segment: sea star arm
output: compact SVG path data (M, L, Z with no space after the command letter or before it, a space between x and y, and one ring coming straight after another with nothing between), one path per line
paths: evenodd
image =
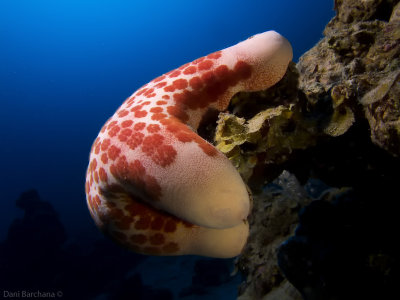
M245 221L249 213L250 204L247 189L240 176L228 159L212 145L197 135L196 131L203 117L210 109L225 110L232 96L239 91L255 91L268 88L281 79L292 56L291 46L287 40L273 30L254 36L231 47L213 53L182 66L151 81L129 97L103 127L93 145L87 174L86 191L89 209L97 225L105 232L121 243L140 253L173 255L182 254L196 254L218 257L230 257L239 254L248 236L248 226Z

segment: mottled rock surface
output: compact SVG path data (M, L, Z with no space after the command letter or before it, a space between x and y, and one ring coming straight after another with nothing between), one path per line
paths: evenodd
M396 234L397 186L399 181L400 157L400 4L398 0L336 0L334 5L337 15L329 22L324 31L325 37L314 47L302 56L297 64L292 63L283 79L274 87L258 93L239 93L231 102L230 113L220 114L214 140L217 147L229 157L253 191L255 204L250 218L251 234L248 243L236 266L248 277L240 288L238 299L343 299L387 297L395 291L394 284L399 278L399 251L392 242ZM318 215L342 217L340 221L334 218L329 226ZM306 220L314 220L305 227ZM363 229L369 230L370 236Z
M297 66L300 74L299 86L311 103L319 103L322 95L330 98L333 111L324 129L327 134L335 136L345 133L352 124L363 119L368 119L371 132L371 138L374 143L386 150L394 156L400 156L400 100L399 96L400 48L400 5L395 1L383 0L358 1L344 0L336 2L337 16L330 21L324 32L325 37L312 49L302 56Z
M277 177L295 159L297 154L329 139L343 135L352 127L368 121L371 141L395 157L400 156L400 100L399 96L400 76L400 4L396 1L384 0L364 1L344 0L335 2L335 8L338 14L329 22L324 31L325 37L314 47L302 56L297 65L292 63L283 79L276 85L268 90L256 93L239 93L233 98L229 109L230 113L220 114L214 140L217 147L229 157L253 190L260 191L263 185Z
M285 171L275 180L270 184L266 186L265 190L254 198L254 206L253 211L263 213L253 213L249 219L251 231L249 240L246 249L238 261L238 269L247 275L246 281L240 288L241 296L237 299L301 299L299 292L286 280L279 268L277 262L277 253L276 249L293 233L298 221L298 212L301 207L311 202L304 190L294 176Z

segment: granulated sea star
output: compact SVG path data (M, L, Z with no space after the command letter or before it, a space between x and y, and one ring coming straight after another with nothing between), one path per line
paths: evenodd
M233 46L197 59L157 78L145 85L128 98L102 128L92 147L86 181L86 194L90 212L98 227L105 233L121 244L136 252L157 255L170 255L193 254L215 257L230 257L238 255L246 242L249 229L246 221L250 207L248 191L239 174L227 158L212 145L199 136L196 131L204 115L211 109L222 111L226 109L232 96L239 91L255 91L265 89L273 85L282 78L292 57L292 50L288 41L276 32L269 31L255 36Z

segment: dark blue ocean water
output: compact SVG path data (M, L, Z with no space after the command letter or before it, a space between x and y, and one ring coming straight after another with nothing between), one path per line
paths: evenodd
M211 0L193 1L147 1L95 0L85 1L1 0L0 5L0 216L0 240L4 239L9 223L20 213L15 207L15 200L22 191L35 187L43 199L50 202L58 212L70 238L89 238L97 233L87 211L84 192L84 181L90 147L99 130L108 117L112 115L122 101L142 85L161 74L199 57L234 44L254 34L273 29L285 36L292 44L295 61L321 38L325 25L334 15L332 0L228 1Z

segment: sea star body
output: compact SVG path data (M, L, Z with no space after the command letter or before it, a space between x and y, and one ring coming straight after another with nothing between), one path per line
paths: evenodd
M291 47L287 40L273 30L252 37L231 47L213 53L184 65L149 82L128 98L102 128L92 147L86 181L86 193L89 210L97 225L108 235L118 242L139 253L162 255L196 254L217 257L231 257L239 254L245 243L248 235L248 225L246 221L250 207L248 191L240 176L227 158L212 145L199 136L196 131L205 114L211 109L222 111L226 109L232 96L239 91L254 91L268 88L282 78L292 57Z

